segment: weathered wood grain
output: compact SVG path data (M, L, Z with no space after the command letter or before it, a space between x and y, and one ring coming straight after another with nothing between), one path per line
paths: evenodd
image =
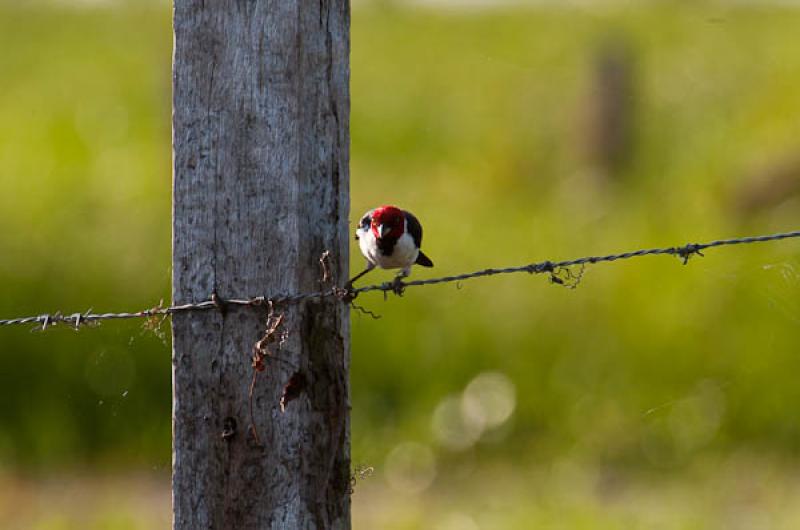
M330 249L332 281L343 284L348 272L349 154L349 2L345 0L310 2L302 0L175 0L174 10L173 123L173 304L204 300L215 290L221 298L316 290L320 284L319 255ZM175 530L349 528L349 312L343 303L329 299L286 308L284 327L290 334L280 355L285 362L268 361L255 389L255 420L263 446L257 443L249 431L248 391L252 375L251 350L264 331L266 312L250 308L232 308L226 312L193 312L173 315L173 498ZM279 403L283 387L296 370L304 374L307 385L282 414ZM221 435L235 425L232 436Z

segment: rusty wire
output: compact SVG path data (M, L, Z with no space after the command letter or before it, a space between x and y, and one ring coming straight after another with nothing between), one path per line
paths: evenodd
M568 267L629 259L650 255L670 255L680 257L685 265L692 256L703 255L701 251L715 247L773 241L800 237L800 230L776 234L717 240L705 243L691 243L680 246L646 249L599 256L591 256L559 261L546 260L525 265L501 268L490 268L462 274L428 279L376 284L357 288L334 287L311 292L223 300L225 306L284 306L296 304L309 300L335 297L349 304L360 294L373 291L394 292L410 287L447 283L488 276L525 272L531 274L555 274ZM59 324L65 324L76 328L103 320L145 318L170 315L181 312L219 309L221 304L219 297L213 294L208 300L165 307L156 307L136 312L106 313L94 313L90 312L66 314L59 312L19 318L0 319L0 326L35 324L44 329Z

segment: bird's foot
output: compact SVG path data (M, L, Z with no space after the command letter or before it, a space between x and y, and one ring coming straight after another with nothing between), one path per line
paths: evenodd
M391 289L394 294L398 296L402 296L405 289L405 285L403 281L404 276L400 275L396 276L391 284Z

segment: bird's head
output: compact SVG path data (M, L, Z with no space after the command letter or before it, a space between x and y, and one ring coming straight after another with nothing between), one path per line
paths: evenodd
M402 210L394 206L381 206L373 211L371 217L371 230L376 239L389 238L398 238L403 235L405 228L405 216Z

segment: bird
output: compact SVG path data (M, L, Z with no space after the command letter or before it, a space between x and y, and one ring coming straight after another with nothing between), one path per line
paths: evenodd
M360 250L367 262L366 268L347 282L346 286L349 290L355 281L377 267L384 269L401 269L394 280L393 289L397 294L402 294L402 279L408 276L414 263L425 267L434 267L431 259L421 251L423 229L418 219L410 212L391 205L384 205L367 211L361 218L354 237L359 243Z

